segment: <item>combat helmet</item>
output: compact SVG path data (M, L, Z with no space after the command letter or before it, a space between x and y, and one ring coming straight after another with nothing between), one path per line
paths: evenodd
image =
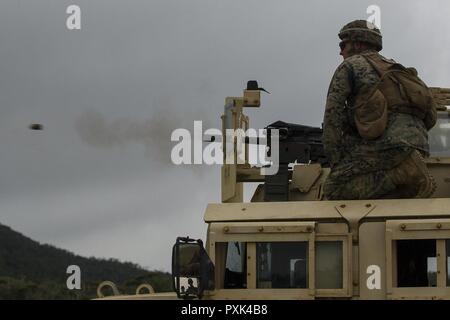
M380 30L373 24L365 20L355 20L345 25L340 31L338 35L341 40L345 39L349 39L351 41L356 41L365 42L374 45L377 51L382 51L382 36Z

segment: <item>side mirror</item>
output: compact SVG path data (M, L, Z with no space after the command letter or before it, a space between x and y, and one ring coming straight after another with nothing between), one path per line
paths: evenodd
M172 260L172 277L174 286L174 290L177 294L178 298L187 299L201 298L204 290L214 290L214 266L204 248L202 240L178 237L174 246L173 245Z

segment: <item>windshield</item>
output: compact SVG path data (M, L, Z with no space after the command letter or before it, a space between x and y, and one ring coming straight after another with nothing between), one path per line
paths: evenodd
M439 114L436 125L429 131L429 138L430 152L431 156L450 157L450 120L449 116L446 112L445 114Z

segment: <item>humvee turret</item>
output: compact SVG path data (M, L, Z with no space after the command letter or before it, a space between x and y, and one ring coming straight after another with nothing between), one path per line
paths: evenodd
M278 138L279 160L278 172L273 175L262 175L260 168L251 166L247 160L238 162L238 139L233 138L232 145L223 143L224 159L231 157L235 162L223 164L221 171L222 183L222 203L208 204L203 220L208 226L205 246L202 241L179 237L173 248L172 272L174 288L179 298L226 299L450 299L450 117L446 107L450 101L450 89L432 88L439 110L438 122L429 135L431 155L426 161L438 187L431 198L420 199L358 200L324 201L322 186L329 172L328 163L321 144L321 129L279 122L267 126L268 134L276 129ZM260 89L247 88L242 97L228 97L225 101L225 111L222 117L223 131L222 141L226 140L226 129L249 129L249 118L242 113L245 107L260 107ZM243 202L243 185L248 182L260 182L250 202ZM252 139L244 139L244 155L248 154ZM156 295L142 295L137 298L154 299ZM268 136L269 153L274 151Z

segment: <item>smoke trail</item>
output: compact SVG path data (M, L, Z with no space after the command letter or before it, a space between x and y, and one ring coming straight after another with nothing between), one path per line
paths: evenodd
M185 128L192 132L193 128L194 119L181 118L182 114L176 113L171 113L166 110L163 112L157 112L151 118L141 121L124 118L109 120L101 113L93 110L87 110L77 120L75 126L78 133L84 142L93 147L105 149L109 149L126 145L131 143L135 143L144 145L146 150L146 155L164 164L172 164L170 157L172 147L177 143L170 141L172 131L178 128ZM211 127L207 124L211 121L203 121L203 131Z

